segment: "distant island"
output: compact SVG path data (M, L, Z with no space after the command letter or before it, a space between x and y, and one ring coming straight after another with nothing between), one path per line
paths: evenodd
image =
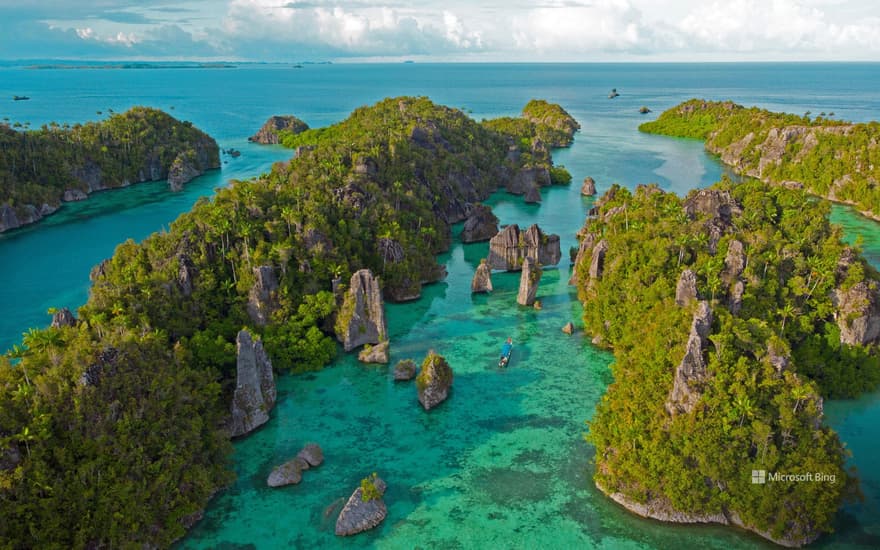
M238 64L222 63L183 63L175 62L171 63L153 62L127 62L125 63L106 63L76 64L60 63L31 65L24 68L31 70L113 70L136 69L233 69L238 67Z
M560 107L544 102L531 102L521 117L478 123L459 110L437 105L426 98L397 97L355 110L346 120L328 127L280 133L280 142L299 151L289 162L275 164L270 173L219 190L213 199L202 199L161 233L119 245L113 256L93 269L89 301L77 312L55 311L51 328L30 330L0 363L0 540L25 541L35 547L167 547L198 520L209 498L232 481L230 436L242 436L268 420L277 395L272 372L299 372L323 368L337 354L336 336L348 351L361 347L364 360L378 360L389 344L381 297L401 301L419 296L422 287L446 276L436 256L451 246L453 224L492 213L479 203L501 188L518 195L538 195L543 187L572 180L563 167L553 165L545 136L569 144L579 124ZM434 391L436 381L451 383L451 372L418 382L422 392Z
M880 123L874 122L856 124L832 119L822 115L810 119L810 113L799 115L776 113L756 108L746 108L731 102L716 102L692 99L662 113L658 119L640 126L640 131L705 140L707 151L720 156L721 160L737 172L773 184L804 189L812 194L834 201L852 205L868 217L880 221Z
M595 447L595 483L602 492L637 515L674 523L717 523L742 527L784 546L804 546L830 530L841 503L856 495L858 482L846 469L847 449L823 420L823 399L855 396L876 389L880 380L880 276L855 249L841 241L841 230L828 222L829 203L812 201L804 192L751 180L736 186L727 179L705 190L695 190L683 199L652 186L640 186L634 193L615 185L597 203L581 232L573 282L584 305L584 324L596 344L614 349L613 380L589 425L588 439ZM822 479L801 483L772 482L774 474L801 475L807 472Z
M0 125L0 148L4 153L0 158L0 232L34 223L56 211L63 202L83 200L92 192L127 186L134 183L167 179L174 190L207 170L219 168L219 147L213 139L187 122L181 122L159 110L142 107L136 107L124 113L112 115L105 121L62 126L52 123L36 130L19 131L6 123Z

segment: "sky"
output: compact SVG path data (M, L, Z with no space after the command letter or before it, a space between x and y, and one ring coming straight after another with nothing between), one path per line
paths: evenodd
M632 61L880 61L880 2L873 0L518 0L479 2L462 0L430 1L374 0L0 0L0 59L189 60L268 61L392 61L406 59L429 61L545 61L576 62Z

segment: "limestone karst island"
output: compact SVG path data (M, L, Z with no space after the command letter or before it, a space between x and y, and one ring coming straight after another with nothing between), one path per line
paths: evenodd
M312 2L128 3L84 0L76 6L0 6L6 24L0 45L0 325L0 549L494 548L880 548L880 134L880 47L872 4L848 0L818 9L800 0L736 8L691 2L565 3L500 8L459 2L393 6ZM777 39L784 22L792 41Z

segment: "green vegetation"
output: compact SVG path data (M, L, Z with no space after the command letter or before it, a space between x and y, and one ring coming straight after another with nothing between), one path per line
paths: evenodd
M0 361L0 539L16 547L105 547L166 546L176 539L211 495L231 480L226 458L230 450L225 424L235 383L235 335L244 325L261 338L276 368L295 372L318 368L330 361L338 349L331 336L337 300L331 291L333 279L347 281L357 269L368 268L380 276L386 292L437 279L436 254L450 246L452 223L462 218L465 203L484 199L522 166L522 161L508 156L512 138L496 133L455 110L436 105L424 98L394 98L355 111L349 119L331 127L286 138L289 145L308 144L315 148L286 163L277 163L269 174L219 190L212 200L202 199L165 232L153 234L140 244L129 241L118 246L113 257L94 270L89 302L79 310L77 326L32 331ZM266 326L259 326L246 313L258 267L268 266L279 280Z
M180 122L162 111L137 106L122 114L114 114L104 121L62 126L52 123L37 130L17 131L4 122L0 125L0 205L8 204L15 208L19 216L26 217L25 205L33 205L39 210L42 204L58 206L66 189L87 191L117 187L132 183L165 178L177 155L188 152L199 169L219 168L219 149L213 139L187 122Z
M640 187L635 194L616 186L601 199L598 216L587 221L581 237L608 244L602 276L593 280L589 274L591 254L582 257L577 272L586 329L614 349L613 380L590 423L588 438L597 448L595 481L607 493L621 493L633 501L660 503L664 508L692 514L736 513L748 527L778 539L805 540L830 529L841 502L855 491L857 480L843 469L847 452L835 433L822 425L822 396L851 396L876 388L880 379L880 361L875 343L867 347L841 344L832 292L865 280L876 289L878 274L841 241L841 230L827 221L828 203L811 201L804 193L753 181L735 186L726 179L701 195L694 191L687 201L653 187ZM714 318L704 352L707 374L690 388L697 398L693 410L670 414L668 404L677 368L683 357L696 304L675 305L677 281L686 268L696 274L698 297L709 302ZM751 483L751 470L786 473L821 472L836 476L836 483ZM742 274L737 275L726 259L732 241L743 243ZM745 283L740 307L732 307L737 280ZM849 268L842 268L841 258L848 258Z
M552 104L542 100L531 99L522 110L522 117L536 125L536 135L546 144L551 147L567 147L572 144L574 133L580 129L580 124L563 108L557 104Z
M453 376L453 371L443 356L438 354L431 349L423 361L418 375L416 378L416 385L419 392L423 391L431 384L436 382L439 386L452 384Z
M640 131L706 140L706 150L718 155L738 172L773 184L802 185L809 192L822 197L851 204L874 218L880 216L880 123L855 124L819 117L810 120L808 113L803 116L775 113L756 108L745 108L730 102L709 102L693 99L665 112L657 120L640 125Z
M362 479L360 484L361 492L361 500L364 502L369 502L373 500L378 500L382 498L382 494L376 485L378 478L377 473L373 472L369 477Z

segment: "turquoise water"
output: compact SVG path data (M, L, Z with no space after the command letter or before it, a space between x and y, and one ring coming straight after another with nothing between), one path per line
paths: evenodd
M450 273L446 281L430 286L417 303L388 306L393 362L408 357L420 360L430 348L445 355L457 374L450 400L428 414L419 408L412 383L393 383L388 367L363 366L347 355L319 373L279 379L279 403L268 426L236 444L237 483L211 501L204 520L179 544L184 548L372 546L386 548L445 547L662 548L702 546L709 548L760 548L766 545L754 536L718 527L676 527L635 518L600 495L590 484L590 448L583 440L584 425L609 381L609 354L596 350L578 333L570 337L559 330L569 320L579 325L580 306L567 282L568 266L546 271L539 293L543 311L515 306L517 274L496 274L493 295L471 297L468 283L487 245L455 245L443 258ZM572 186L545 190L543 205L524 205L519 198L497 193L491 201L502 223L537 224L561 236L564 257L591 201L580 197L578 182L589 174L597 180L600 192L616 181L628 186L652 181L679 193L716 181L723 170L696 142L638 134L638 107L645 104L657 113L689 97L723 98L795 112L835 111L842 119L878 119L877 65L415 65L309 66L299 71L281 66L247 66L231 70L45 71L0 68L0 97L26 93L32 101L3 104L0 115L36 124L94 119L96 111L142 104L168 109L216 136L222 147L236 147L244 153L217 172L192 182L183 194L168 194L160 183L100 194L70 207L40 226L0 236L0 348L12 344L26 327L46 323L46 307L81 304L86 298L88 269L126 238L139 238L166 225L201 196L230 179L255 175L289 152L248 145L245 140L271 114L294 113L316 126L339 120L356 106L399 94L428 95L438 102L467 109L477 118L516 113L531 96L562 103L584 126L573 147L554 155L576 178ZM819 546L880 547L880 473L876 469L880 394L853 401L827 403L827 417L853 452L853 464L860 468L866 501L842 512L837 533ZM345 541L332 535L336 512L361 478L375 470L388 482L389 518L376 530ZM273 466L288 459L310 440L325 448L325 465L305 473L301 485L269 491L264 480ZM869 258L880 266L880 226L837 206L833 218L845 226L849 239L862 233ZM509 370L498 371L495 354L506 335L517 343ZM624 95L610 102L605 95L614 86Z

